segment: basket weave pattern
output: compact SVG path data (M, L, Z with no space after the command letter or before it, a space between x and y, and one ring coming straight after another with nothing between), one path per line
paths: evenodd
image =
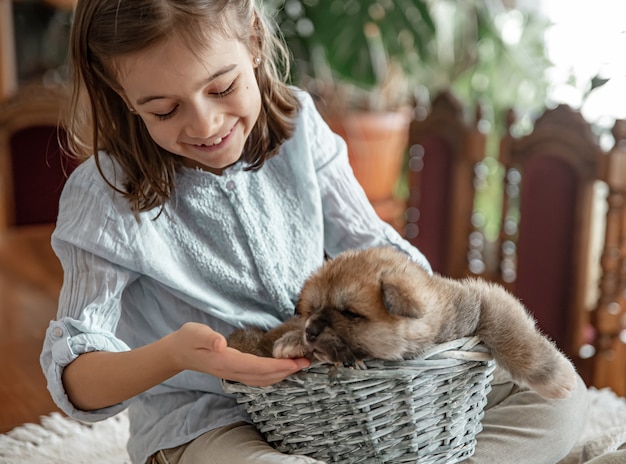
M307 455L328 463L436 463L449 464L458 462L472 455L475 447L475 436L482 429L481 421L495 363L484 346L476 337L468 337L438 345L417 359L397 362L375 360L366 362L367 370L320 365L311 367L269 387L252 387L233 382L224 382L224 391L235 394L238 402L244 404L259 431L281 452Z

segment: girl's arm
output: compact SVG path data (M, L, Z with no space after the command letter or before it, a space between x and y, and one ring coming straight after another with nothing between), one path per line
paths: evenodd
M186 323L178 330L153 343L129 351L119 352L92 352L82 354L65 368L62 377L64 386L71 402L78 408L85 411L99 409L119 403L147 390L184 370L192 370L213 375L220 378L242 382L251 385L263 386L272 384L309 365L309 361L305 359L283 359L263 358L243 353L227 347L225 337L205 325L197 323Z

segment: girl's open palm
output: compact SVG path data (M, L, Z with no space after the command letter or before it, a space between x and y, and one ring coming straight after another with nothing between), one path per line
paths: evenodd
M260 357L242 352L228 347L225 337L204 324L191 322L185 324L178 330L172 334L172 353L178 366L182 370L187 369L210 374L223 379L237 381L253 386L266 386L276 383L291 374L309 366L310 362L306 359L280 359Z

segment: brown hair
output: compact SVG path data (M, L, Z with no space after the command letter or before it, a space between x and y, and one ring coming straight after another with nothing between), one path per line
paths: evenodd
M140 118L132 114L121 96L112 61L116 57L146 49L176 34L192 49L207 45L214 34L233 34L262 59L255 71L262 98L261 113L247 141L243 156L248 169L259 169L268 158L277 154L281 144L293 133L293 120L298 107L297 98L286 83L289 72L289 54L253 0L79 0L76 6L70 41L70 59L72 78L72 100L67 122L69 151L84 160L93 154L100 173L105 177L100 166L98 150L104 150L119 163L125 176L124 191L117 188L106 178L107 183L127 197L134 211L144 211L163 206L174 190L176 170L181 166L180 157L163 149L153 141Z

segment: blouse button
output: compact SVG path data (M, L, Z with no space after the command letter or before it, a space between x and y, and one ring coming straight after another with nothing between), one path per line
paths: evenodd
M225 185L227 190L233 190L235 187L235 182L233 180L229 180Z
M52 333L53 337L57 338L61 338L63 335L63 330L59 327L55 327L52 331Z

